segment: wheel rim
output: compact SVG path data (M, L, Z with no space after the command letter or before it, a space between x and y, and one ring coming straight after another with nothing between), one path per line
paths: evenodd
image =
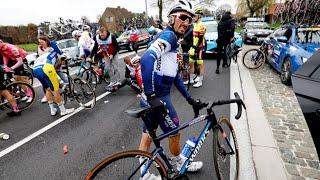
M281 77L282 81L287 81L290 75L291 71L291 66L290 61L286 60L288 61L285 61L282 68Z

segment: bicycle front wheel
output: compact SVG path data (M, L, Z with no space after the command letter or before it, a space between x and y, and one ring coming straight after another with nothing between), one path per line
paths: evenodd
M93 89L94 91L96 88L98 83L97 78L97 76L94 70L88 69L86 69L83 73L82 71L81 78L82 79L89 83L90 85Z
M35 99L35 92L33 88L30 84L23 82L15 81L17 82L13 82L7 85L6 88L16 101L17 104L20 110L22 111L27 109L34 103ZM3 105L6 108L12 110L12 106L8 103L7 103Z
M258 49L250 49L252 50L248 50L243 56L243 58L242 60L245 67L249 69L256 69L262 66L265 62L265 58L266 58L264 53Z
M213 152L214 164L216 173L219 180L229 179L232 180L236 180L238 179L239 169L239 157L238 146L236 137L235 132L231 124L228 120L227 118L221 118L218 122L218 126L213 131Z
M85 81L81 79L77 78L74 80L73 94L78 103L85 108L90 109L91 109L95 106L96 102L96 98L95 93L91 86Z
M89 172L85 178L86 180L97 179L109 180L120 179L130 179L134 180L145 179L164 179L166 176L166 169L162 162L156 157L151 164L145 175L141 179L141 171L146 165L152 157L150 153L142 151L129 151L118 153L106 158L98 164Z

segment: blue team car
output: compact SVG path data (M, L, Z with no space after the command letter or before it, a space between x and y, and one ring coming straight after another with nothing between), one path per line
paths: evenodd
M217 29L218 25L218 21L214 20L214 18L212 17L203 17L202 20L207 29L205 35L206 45L205 49L206 49L205 53L215 53L217 48L217 44L216 41L218 37L218 31ZM234 36L235 38L235 42L236 46L241 47L242 47L243 43L243 41L241 36L239 33L235 32Z
M285 26L278 29L273 33L265 39L264 43L267 43L266 58L267 62L277 71L280 73L281 80L282 84L291 85L291 75L304 63L320 48L320 27L305 27L303 28L294 26L290 26Z

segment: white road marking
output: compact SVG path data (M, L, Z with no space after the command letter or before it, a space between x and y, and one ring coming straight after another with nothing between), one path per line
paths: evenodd
M64 121L70 117L84 109L82 106L78 108L72 113L62 117L53 122L39 130L21 140L7 148L0 152L0 158L4 156L14 150L18 148L28 142L45 132L52 128L53 127ZM111 93L109 92L105 92L96 98L96 101L98 101L109 94Z

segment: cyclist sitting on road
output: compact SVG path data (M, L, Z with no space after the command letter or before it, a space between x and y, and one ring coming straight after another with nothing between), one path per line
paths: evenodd
M142 94L141 104L145 107L148 103L153 110L147 114L148 121L159 122L161 128L165 133L177 128L179 125L179 119L171 101L170 92L172 85L174 84L182 95L186 98L187 102L194 107L198 107L200 103L193 99L190 94L186 89L178 73L178 63L177 59L178 45L178 37L182 36L192 23L192 18L194 15L191 4L186 0L181 0L171 7L168 13L168 26L159 35L143 55L141 59L141 69L144 91L146 98ZM172 163L180 170L184 163L180 154L180 133L169 136L169 150L174 156L172 159ZM147 133L146 127L144 126L139 149L145 151L149 151L152 140L150 136ZM188 167L187 171L197 171L202 167L203 163L201 162L192 162ZM169 112L166 116L164 112Z
M195 9L195 15L196 13L195 19L195 23L193 29L193 42L191 47L189 51L190 59L189 57L190 67L190 83L192 83L196 82L197 83L192 86L196 88L203 86L202 85L202 84L204 73L205 68L203 58L203 49L205 45L205 42L204 35L206 31L206 27L205 26L202 22L201 18L203 14L203 10L199 7ZM195 80L196 75L194 74L195 68L194 64L197 63L198 66L200 70L200 74ZM188 85L188 81L184 83Z
M110 76L111 82L108 86L107 89L115 85L119 85L120 83L120 73L118 67L118 56L119 48L118 43L114 35L108 31L105 27L101 27L100 26L99 33L94 39L95 43L91 53L90 56L91 59L100 52L101 56L105 59L105 68Z
M57 56L62 55L62 51L58 48L57 44L54 40L50 43L52 50L48 53L46 53L39 57L36 61L34 65L33 71L36 78L40 81L42 85L46 90L46 97L47 97L51 115L53 116L57 114L57 110L54 106L53 100L58 106L60 110L60 115L63 116L72 113L74 110L74 108L66 109L64 105L60 94L59 87L59 82L58 75L55 69L55 65L59 63L59 58Z
M139 94L141 94L142 90L142 80L141 75L140 56L136 56L131 59L128 55L124 59L125 65L126 63L125 72L125 79L120 82L122 83L116 86L110 87L111 88L107 91L114 92L123 87L126 85L128 85Z
M0 99L2 95L8 102L9 102L12 107L13 111L9 113L6 114L9 116L16 116L21 115L21 113L15 99L14 98L6 88L6 87L4 83L4 74L1 68L0 71ZM2 56L0 53L0 58L2 62Z
M28 77L23 65L25 63L27 63L26 57L27 53L21 48L16 47L16 46L11 44L5 43L0 39L0 53L2 54L3 58L3 68L4 72L9 72L14 71L16 81L22 81L28 83ZM31 102L32 100L33 94L30 88L24 87L25 92L26 90L26 96L21 100L27 100L27 102Z

